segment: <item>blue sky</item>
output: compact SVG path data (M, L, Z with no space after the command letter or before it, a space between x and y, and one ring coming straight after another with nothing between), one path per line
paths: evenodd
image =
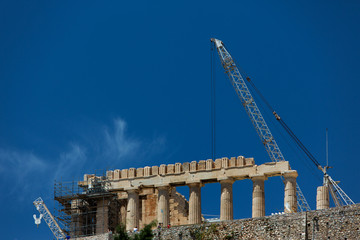
M0 8L0 177L2 216L0 220L2 239L52 239L52 234L44 222L37 229L32 217L36 211L31 202L40 196L53 208L53 180L78 180L86 173L92 173L97 169L118 169L206 159L211 158L210 91L210 37L216 37L223 41L232 55L282 117L320 162L325 164L325 128L329 129L329 161L334 167L330 172L334 179L341 181L341 186L355 202L359 202L360 194L357 182L359 166L358 153L360 131L358 124L360 99L359 94L360 33L358 24L360 20L360 3L355 1L188 1L39 1L1 0ZM229 157L241 155L254 158L257 165L270 161L217 58L216 63L216 157ZM299 172L298 181L311 207L315 208L316 187L321 184L321 173L297 152L273 121L267 118L271 129L291 167ZM251 180L234 183L234 218L251 217ZM274 178L265 182L266 214L281 211L283 204L283 185L280 179ZM220 184L210 184L202 189L203 213L219 215ZM182 186L179 191L187 195L188 189Z

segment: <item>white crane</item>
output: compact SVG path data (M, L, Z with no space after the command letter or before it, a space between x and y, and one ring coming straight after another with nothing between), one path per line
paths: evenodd
M247 113L268 153L271 160L275 162L282 161L286 161L267 125L249 90L245 81L231 56L226 49L222 41L212 38L210 41L214 43L221 61L222 65ZM271 109L276 119L301 149L316 166L319 169L323 171L324 177L324 185L329 187L329 190L336 206L349 205L354 203L330 176L326 173L328 166L322 167L312 154L308 150L280 117L268 103L267 104ZM298 208L301 211L309 211L311 210L298 184L296 186ZM245 79L250 82L250 77Z
M43 218L49 227L53 234L57 240L61 240L68 239L48 209L41 197L38 197L33 203L40 214L40 218L42 217L44 217ZM36 214L34 218L37 225L40 224L40 219L37 221L36 217Z

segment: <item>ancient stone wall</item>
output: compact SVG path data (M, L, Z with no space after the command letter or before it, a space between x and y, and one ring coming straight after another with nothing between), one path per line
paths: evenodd
M198 225L190 225L174 227L167 229L162 229L159 236L155 239L170 240L211 239L255 239L259 240L264 239L302 239L306 240L311 239L360 239L360 204L349 207L341 207L307 212L278 215L256 218L231 221L226 221L215 223L209 223ZM158 230L154 231L158 234Z
M113 240L113 235L110 233L104 233L106 234L101 234L94 236L85 237L75 238L73 239L80 240Z

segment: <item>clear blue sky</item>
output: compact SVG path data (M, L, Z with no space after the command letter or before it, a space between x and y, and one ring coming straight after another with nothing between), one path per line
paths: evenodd
M283 118L321 163L325 163L325 129L329 128L330 165L335 167L329 172L356 203L360 201L358 182L360 131L359 127L360 31L360 3L356 1L196 1L68 1L37 1L1 0L0 5L0 173L1 239L52 239L52 234L44 222L36 229L32 216L36 211L32 204L34 199L41 196L52 210L54 180L78 180L86 173L92 173L97 169L118 169L206 159L211 158L210 139L210 37L216 37L223 41L232 55ZM217 58L216 66L217 120L217 157L242 155L255 158L257 164L270 161L231 85L227 79ZM269 124L292 168L299 171L298 181L311 207L315 208L316 187L321 184L321 174L307 161L291 150L287 140L283 140L277 126ZM251 180L234 183L234 218L251 217ZM283 185L280 179L274 178L266 181L266 214L281 211L283 204ZM203 213L219 215L220 184L211 184L202 189ZM188 190L183 186L179 191L186 195Z

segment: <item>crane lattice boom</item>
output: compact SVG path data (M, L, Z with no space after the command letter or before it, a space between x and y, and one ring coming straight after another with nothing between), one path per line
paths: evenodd
M245 81L231 56L226 49L224 45L221 40L215 39L210 39L215 45L221 61L222 65L232 84L251 121L255 128L271 160L275 162L281 161L285 161L285 159L279 148L266 123L247 86ZM297 183L296 190L297 188L297 199L298 207L300 211L309 211L311 210L300 188Z
M42 214L45 221L49 227L53 234L56 238L58 240L62 240L66 239L66 237L62 230L46 206L41 197L38 197L33 203L40 214Z

